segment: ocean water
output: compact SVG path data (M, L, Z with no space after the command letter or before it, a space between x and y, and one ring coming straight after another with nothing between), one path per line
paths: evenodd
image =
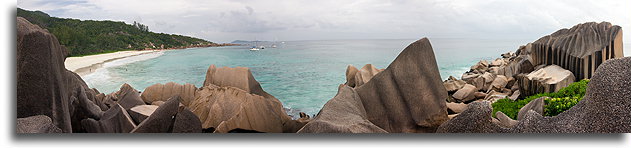
M256 80L260 82L264 90L279 99L285 107L292 110L291 114L302 112L312 115L317 113L324 104L336 94L339 84L345 83L345 72L347 65L351 64L359 69L366 64L372 64L379 68L386 68L406 46L415 41L411 39L406 40L345 40L323 41L287 41L275 48L268 48L258 51L249 51L249 46L215 47L165 51L116 60L105 64L93 73L83 76L88 85L106 93L117 91L124 82L141 91L153 84L170 82L195 84L197 87L202 86L207 68L212 64L221 67L225 66L232 67L242 66L250 68ZM450 75L460 78L461 74L468 70L470 66L483 59L490 60L497 58L503 53L516 50L520 45L524 45L529 40L507 39L471 39L437 38L429 40L432 44L442 79L447 79Z

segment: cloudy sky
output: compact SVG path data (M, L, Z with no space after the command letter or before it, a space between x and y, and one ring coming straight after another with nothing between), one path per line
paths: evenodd
M631 0L462 0L296 0L274 1L248 0L176 0L17 0L17 6L29 10L40 10L57 17L82 19L123 21L129 23L136 21L148 25L152 31L188 35L216 42L228 42L239 39L246 40L319 40L342 39L415 39L423 37L438 38L514 38L534 40L562 28L567 28L579 23L591 21L607 21L620 26L624 29L631 28ZM625 35L625 43L631 43L631 37Z

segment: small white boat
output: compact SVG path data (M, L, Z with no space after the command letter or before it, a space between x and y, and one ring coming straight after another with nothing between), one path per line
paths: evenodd
M252 51L257 51L261 49L257 48L255 47L257 46L254 46L249 50Z
M261 49L265 49L265 47L263 46L258 47Z

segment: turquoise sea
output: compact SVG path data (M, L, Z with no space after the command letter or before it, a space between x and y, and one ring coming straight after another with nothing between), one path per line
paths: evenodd
M203 83L207 69L212 63L220 67L226 66L233 67L239 66L250 68L254 76L261 84L263 89L280 100L286 108L290 109L290 114L305 112L311 115L317 113L324 104L336 94L339 84L345 83L345 72L347 65L351 64L358 68L366 64L373 64L378 68L386 68L406 46L416 40L413 39L395 40L343 40L321 41L292 41L278 42L278 48L268 48L258 51L249 51L250 46L211 47L207 48L195 48L180 50L172 50L121 59L106 63L93 73L83 76L88 85L106 93L116 92L123 83L127 83L141 91L153 84L170 82L195 84L199 88ZM460 78L461 74L468 70L470 66L483 59L491 60L500 57L501 53L515 51L518 47L534 40L524 39L469 39L447 38L432 38L431 42L434 50L443 80L451 75Z

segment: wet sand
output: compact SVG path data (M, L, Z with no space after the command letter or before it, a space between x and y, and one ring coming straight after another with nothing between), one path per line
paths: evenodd
M150 53L161 51L162 50L145 50L141 51L122 51L111 53L102 54L85 56L81 57L67 57L64 63L66 68L67 69L76 73L82 76L94 72L97 68L101 67L105 63L114 60L128 57L140 55Z

